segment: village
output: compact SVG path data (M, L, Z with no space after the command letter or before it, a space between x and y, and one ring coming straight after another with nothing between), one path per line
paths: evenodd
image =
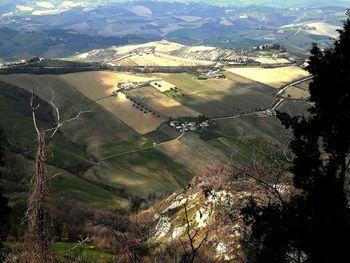
M188 132L190 131L195 132L200 130L203 128L208 128L214 124L213 122L208 119L207 119L204 117L200 116L197 121L187 121L177 120L173 120L169 122L169 127L170 127L181 133L184 132Z

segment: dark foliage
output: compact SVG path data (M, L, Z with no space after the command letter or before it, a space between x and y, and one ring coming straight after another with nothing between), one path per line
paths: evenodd
M31 97L31 93L12 85L0 81L0 94L14 101L17 109L23 115L31 118L32 114L31 109L29 103ZM37 111L37 118L41 121L47 123L53 123L52 114L52 109L49 103L38 97L35 97L35 103L40 104L40 106Z
M294 137L291 143L291 148L295 156L291 170L294 175L294 186L302 192L295 196L288 202L281 204L272 202L265 206L258 205L253 199L243 212L246 222L252 224L252 235L248 241L246 246L248 262L303 262L332 263L349 261L348 248L350 241L350 211L347 198L347 174L349 166L350 130L350 13L349 18L344 24L344 29L339 31L339 39L334 42L334 47L323 51L313 44L308 70L314 77L310 87L311 101L313 105L310 109L310 117L291 117L283 112L277 115L285 126L292 129Z
M7 217L10 212L10 208L8 206L8 200L7 198L3 196L1 189L0 190L0 262L3 262L4 256L4 252L2 242L5 237L6 239L7 231L6 232L7 225ZM0 166L4 166L4 159L2 146L5 141L2 130L0 130ZM1 178L1 173L0 175L0 180Z

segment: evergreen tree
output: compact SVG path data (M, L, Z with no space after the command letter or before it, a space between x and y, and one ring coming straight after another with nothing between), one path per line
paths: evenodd
M348 185L346 182L349 165L350 133L350 16L348 12L348 19L344 23L344 28L339 31L339 38L334 42L334 46L323 51L314 44L311 50L311 55L308 70L314 77L310 85L310 100L313 105L309 110L310 116L306 117L291 117L284 113L278 113L278 117L286 127L292 129L294 137L291 143L291 148L295 156L291 170L294 175L294 186L301 190L301 194L295 196L283 204L270 204L266 207L261 207L253 201L242 211L247 222L252 224L252 233L247 255L249 262L308 262L327 263L349 262L350 256L348 252L350 241L350 211L346 194Z

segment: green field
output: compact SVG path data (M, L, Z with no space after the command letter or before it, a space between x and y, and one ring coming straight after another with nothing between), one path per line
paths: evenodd
M86 169L82 169L82 163L93 167L87 172L87 176L104 183L119 187L124 187L132 193L144 197L153 192L169 193L182 187L188 183L192 177L192 173L185 167L175 161L155 150L132 153L105 159L112 156L151 147L153 143L163 141L174 136L165 127L161 128L158 133L155 132L145 136L138 135L114 116L80 94L70 85L58 76L34 76L22 74L16 75L0 76L2 80L30 91L33 86L42 98L49 100L52 92L47 88L48 83L55 91L56 103L62 111L62 118L68 115L70 111L75 111L79 108L93 108L93 112L87 114L82 118L66 126L62 131L62 136L58 136L53 145L53 157L50 162L58 167L65 168L70 164L75 166L76 174L83 174ZM27 147L34 145L35 135L30 118L21 116L14 108L11 101L2 96L1 103L1 111L8 113L2 117L0 122L5 128L5 132L13 143ZM76 199L84 200L94 207L100 207L99 200L90 200L84 196L84 188L88 195L94 194L93 189L81 184L78 188L67 193ZM58 180L53 184L60 192L69 184L66 180ZM111 197L105 206L109 207L115 203ZM101 194L100 200L105 200L106 196ZM80 102L78 107L76 101Z
M81 110L92 110L92 112L86 114L81 118L64 126L61 130L63 134L73 142L84 147L88 154L97 158L102 158L119 151L123 151L125 146L124 141L132 141L139 136L131 129L110 113L104 110L102 107L83 96L77 91L67 82L59 76L47 75L41 76L25 74L15 74L11 75L4 75L0 76L0 80L30 91L35 90L40 97L47 101L51 99L52 93L49 86L55 91L55 103L60 108L62 120L76 115Z
M10 143L20 149L27 152L27 156L31 157L34 156L36 135L34 129L31 117L27 116L20 112L18 102L2 94L5 88L4 83L0 83L0 110L2 114L0 116L0 126L4 131ZM71 143L68 139L60 134L58 134L53 141L52 150L55 154L53 154L49 162L55 166L75 172L83 171L89 168L92 164L92 160L81 148L76 145ZM50 124L38 121L38 126L48 128Z
M100 263L109 262L113 259L113 255L109 253L103 251L90 244L80 244L77 242L55 242L53 245L53 249L56 256L58 260L65 260L65 262L68 260L84 260L84 262ZM9 251L13 250L16 254L23 249L23 243L5 243L5 248L9 250Z
M56 242L55 244L54 242L54 252L60 257L71 259L77 259L86 260L89 262L107 262L113 259L113 255L103 251L99 250L94 246L88 244L84 244L80 245L77 243L60 242Z
M174 96L174 94L168 94L182 104L210 117L233 115L241 112L252 111L270 106L274 99L272 95L273 89L269 87L225 71L226 79L215 79L199 80L195 75L183 73L179 74L160 74L160 77L164 77L164 80L177 86L180 90L182 96Z
M112 114L93 101L84 96L61 76L53 75L37 75L15 74L13 75L1 75L0 80L29 91L35 89L36 93L46 101L50 100L52 93L48 86L55 90L55 101L62 113L62 118L69 118L82 109L92 109L92 113L87 113L80 119L71 123L64 127L53 143L51 164L71 172L63 174L52 183L53 191L79 201L91 208L106 208L123 207L127 205L126 196L136 196L145 198L151 193L171 193L186 186L193 176L205 173L217 165L227 165L232 155L232 148L236 153L232 161L248 160L255 145L246 139L258 139L284 144L288 142L289 134L282 127L274 116L256 115L232 119L217 120L216 125L200 137L194 134L189 134L177 141L172 140L181 134L163 124L157 130L141 136ZM215 79L199 80L194 74L146 74L137 76L158 77L178 87L183 96L174 96L177 101L186 106L208 116L230 116L245 112L259 110L270 106L275 99L272 94L275 89L225 71L226 79ZM0 100L0 111L6 113L0 117L0 122L12 143L26 149L34 146L34 135L31 119L16 110L17 103L3 95ZM159 97L165 98L174 94L163 94L151 87L127 90L128 95L146 103ZM76 174L93 182L117 189L123 197L117 197L99 187L81 179ZM300 106L295 102L288 102L282 106L294 112ZM237 138L242 138L246 141L243 143ZM46 127L48 123L39 123ZM161 145L156 145L166 141L170 141Z
M101 210L108 209L125 208L129 203L127 200L117 196L97 186L74 175L61 170L60 171L62 174L55 178L51 183L51 189L52 193L56 193L69 199L72 199L82 203L88 207L88 208Z
M170 193L187 185L187 183L191 180L193 173L188 168L156 150L152 149L150 150L142 151L114 157L104 161L99 165L97 165L87 172L86 176L91 179L102 181L112 185L117 185L125 187L130 192L141 197L147 197L149 193Z

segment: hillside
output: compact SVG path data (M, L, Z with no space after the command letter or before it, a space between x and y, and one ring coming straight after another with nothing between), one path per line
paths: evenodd
M90 50L129 44L137 44L164 39L184 45L203 46L212 46L224 48L245 48L274 43L282 44L292 53L307 55L311 42L316 42L325 47L331 44L329 37L334 35L334 29L339 28L345 17L346 10L344 6L337 6L333 0L330 7L318 1L311 5L301 8L287 8L274 3L275 8L266 7L266 1L257 1L263 6L255 5L249 5L250 1L238 1L232 9L230 5L219 5L224 2L199 3L195 2L139 1L135 3L126 3L122 1L99 1L95 3L83 1L76 3L71 1L53 2L37 1L39 5L33 2L24 3L18 5L10 4L3 6L0 16L0 28L7 28L0 31L16 31L14 39L8 39L0 49L0 55L9 60L24 59L30 56L61 57L77 53L84 53ZM239 3L245 4L243 8Z
M273 141L279 144L286 144L287 131L275 131L281 128L276 118L266 113L271 109L277 107L291 112L303 109L305 103L300 99L300 106L286 95L281 100L276 94L275 90L286 84L305 76L302 70L294 66L294 72L287 67L280 67L268 69L256 68L255 70L268 71L272 73L265 76L266 81L257 78L257 74L247 75L235 70L246 70L250 68L236 68L228 65L225 69L220 69L225 78L201 78L205 73L196 74L186 73L135 73L103 71L84 72L59 75L41 75L19 74L0 75L0 80L8 91L30 91L34 89L39 97L49 102L52 95L48 85L55 91L55 99L63 117L67 118L80 109L93 109L84 118L63 128L60 135L68 139L73 146L53 147L53 164L61 169L65 169L99 186L107 187L120 197L135 196L142 198L154 193L167 194L186 186L193 176L198 176L210 172L213 166L222 165L227 166L231 161L239 162L246 161L252 151L253 144L258 142L265 148L264 141ZM204 47L189 47L163 41L134 46L126 46L114 49L116 53L121 52L127 53L139 49L155 48L162 52L177 52L176 56L193 53L197 55L219 49ZM19 147L32 149L32 132L27 137L22 133L32 128L29 120L22 123L25 127L13 125L10 117L1 119L1 124L12 143ZM170 119L188 126L183 132L170 126ZM79 166L74 169L62 159L65 154L72 154L72 164ZM200 116L205 116L208 128L201 128ZM275 79L276 75L283 76L279 83L271 83L268 79ZM297 87L289 88L291 95ZM13 93L11 99L19 99ZM232 156L232 151L237 151L236 155ZM86 164L79 164L86 159ZM21 99L22 105L27 102ZM233 51L227 49L227 54ZM13 127L9 131L6 127ZM243 133L245 138L240 138Z
M78 60L87 61L95 61L107 63L111 65L122 66L185 66L210 65L221 57L234 51L218 49L213 47L199 46L186 46L164 40L156 42L151 42L139 45L133 45L118 47L110 47L106 49L91 50L91 51L77 55L74 58Z
M124 45L130 42L131 38L133 43L142 43L151 40L157 40L157 37L144 38L141 36L109 37L99 37L82 34L72 30L55 29L44 31L19 31L0 26L0 57L5 60L15 61L22 60L29 60L36 56L39 56L51 58L61 58L86 50L97 48L103 48L118 44L119 45Z
M269 187L258 183L246 175L252 172L264 172L264 167L254 168L247 165L244 170L225 168L221 167L213 169L211 173L196 177L184 191L177 192L146 210L140 212L135 219L144 223L146 218L152 221L149 240L152 245L151 253L155 251L160 254L172 254L176 257L185 253L192 255L196 249L195 257L197 261L206 260L210 262L231 262L235 263L244 262L245 258L243 249L246 248L246 239L251 230L244 220L241 211L253 198L262 202L273 201L276 197ZM287 198L292 191L289 179L280 181L276 188L278 192L283 198ZM274 178L266 174L261 174L258 179L268 181Z

